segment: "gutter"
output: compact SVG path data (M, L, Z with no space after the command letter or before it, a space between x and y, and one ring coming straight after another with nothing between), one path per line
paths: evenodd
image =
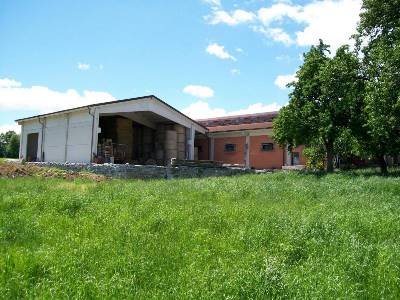
M88 106L88 112L90 116L91 114L92 118L92 123L91 138L90 155L90 160L91 164L93 160L93 147L94 131L95 115L95 108L93 114L92 114L90 110L91 108L92 107Z
M38 122L42 125L41 132L41 144L40 151L41 149L40 156L40 160L43 161L44 161L44 153L43 149L44 145L44 131L45 119L44 119L42 124L41 119L42 118L38 118Z

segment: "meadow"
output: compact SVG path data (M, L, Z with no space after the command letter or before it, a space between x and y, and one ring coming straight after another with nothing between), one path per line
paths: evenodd
M38 177L0 178L0 297L6 299L26 298L125 299L213 299L309 298L328 299L375 298L400 299L400 178L393 173L387 177L378 176L372 171L342 172L328 175L280 172L257 175L200 179L132 181L116 180L94 181L86 178L70 180Z

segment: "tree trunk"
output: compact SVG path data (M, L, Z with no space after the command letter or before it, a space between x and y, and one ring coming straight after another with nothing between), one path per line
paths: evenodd
M333 144L332 142L327 142L326 145L326 157L327 161L326 163L327 165L326 170L328 173L332 173L334 171L334 167L333 158L334 158Z
M385 156L384 155L380 155L379 157L379 161L381 172L383 175L387 175L388 174L388 170L387 163L385 159Z

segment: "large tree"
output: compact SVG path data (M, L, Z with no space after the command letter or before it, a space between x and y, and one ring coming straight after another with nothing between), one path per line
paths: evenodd
M320 41L319 45L311 47L310 51L304 55L304 63L296 73L297 81L290 84L293 89L289 96L289 104L281 110L279 115L274 122L274 137L278 143L283 144L298 145L302 144L309 145L323 145L326 155L327 172L333 171L333 165L335 142L341 135L343 130L347 130L359 123L358 115L361 107L359 104L362 98L363 82L359 73L359 62L356 56L349 49L347 45L338 49L334 57L330 58L329 46Z
M362 136L360 140L368 153L379 159L382 173L387 173L387 165L385 159L385 155L398 155L400 151L400 0L364 0L363 5L363 11L360 16L360 22L357 35L358 45L363 57L363 63L365 75L367 79L364 109L365 122L364 126L368 136Z

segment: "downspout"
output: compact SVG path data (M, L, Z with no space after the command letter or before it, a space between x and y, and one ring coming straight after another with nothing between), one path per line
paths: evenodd
M69 135L69 122L70 116L68 112L66 115L66 132L65 141L64 162L67 162L68 143Z
M40 159L43 163L44 159L43 145L44 143L44 124L45 124L44 120L42 124L41 118L38 118L39 123L42 125L41 132L41 143L40 152L41 150L40 155Z
M92 107L88 106L88 112L90 116L91 114L92 118L92 123L91 138L90 155L90 163L94 162L93 161L93 142L94 134L93 136L94 130L95 116L95 112L94 110L93 115L90 110L90 108Z

